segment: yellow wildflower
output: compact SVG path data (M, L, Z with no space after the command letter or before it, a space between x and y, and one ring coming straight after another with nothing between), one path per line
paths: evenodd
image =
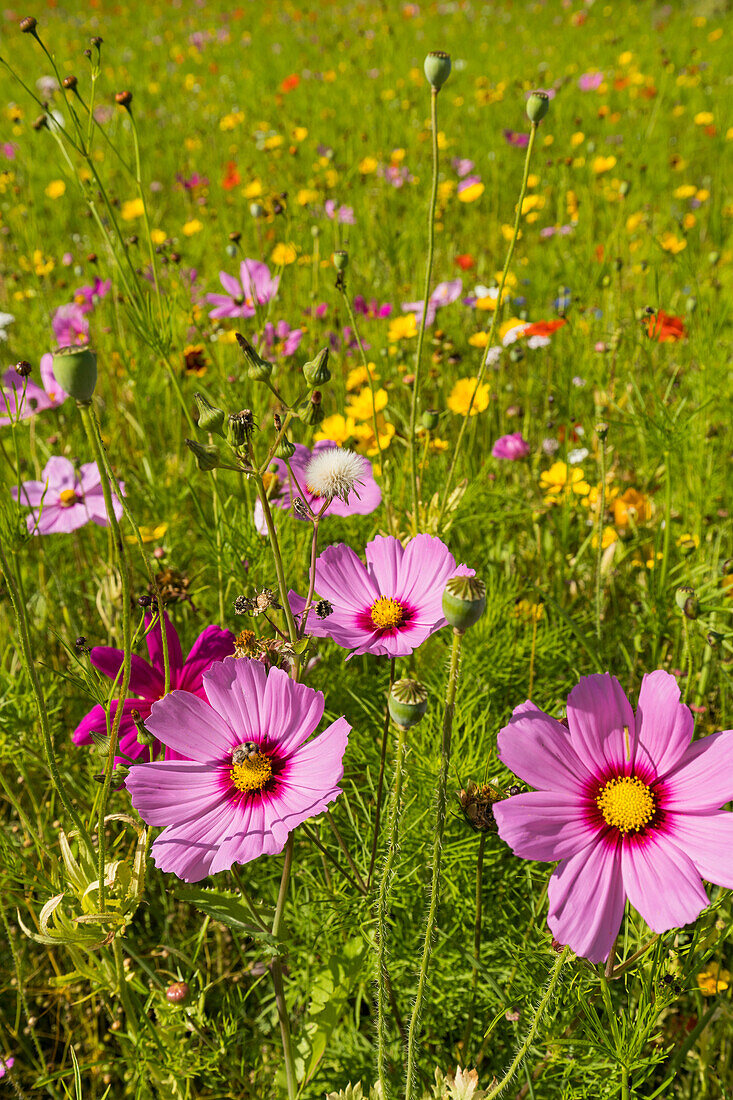
M360 174L367 175L375 172L378 166L378 162L376 158L372 156L366 156L359 162L358 169Z
M281 242L276 245L271 254L271 260L274 265L279 266L286 266L294 262L297 257L297 251L294 244Z
M388 332L388 341L393 344L399 340L412 338L416 336L418 329L416 315L413 313L408 313L394 318L390 321Z
M527 599L518 599L511 610L512 617L528 622L539 622L542 618L544 614L544 605L538 602L534 602Z
M155 525L144 525L138 528L141 540L144 544L162 540L168 529L168 523L162 523ZM125 540L131 544L137 543L137 538L133 535L128 535Z
M182 231L185 236L191 236L201 231L204 227L203 222L199 219L195 218L186 222L182 227Z
M359 421L371 420L373 416L372 395L369 387L365 387L357 394L350 398L346 408L347 416ZM378 413L387 406L388 396L385 389L380 388L375 391L374 398L374 404Z
M151 238L154 244L158 245L163 243L166 239L166 233L162 229L158 228L151 229Z
M474 377L457 380L447 400L448 409L459 415L467 416L469 412L469 407L478 379ZM482 383L478 388L475 399L470 409L470 415L473 416L487 409L489 402L489 387L488 383Z
M56 199L64 195L66 190L66 185L65 181L58 179L50 182L45 189L45 194L52 199Z
M144 212L144 204L142 198L136 198L131 200L127 200L122 203L121 212L121 216L124 221L130 221L142 216Z
M303 188L298 191L296 198L297 205L304 206L316 202L319 197L319 192L312 188Z
M328 440L335 442L338 446L343 446L347 441L353 437L354 421L346 418L340 414L334 414L330 416L325 417L320 426L319 430L315 435L315 441Z
M707 111L703 111L697 113L694 117L695 124L701 126L707 126L712 124L714 120L714 116L712 112Z
M377 425L379 436L379 446L377 446L377 438L371 424L363 423L355 425L353 431L353 436L358 442L358 448L364 451L370 457L388 449L395 434L395 427L382 416L378 416Z
M545 494L545 502L550 504L557 503L572 493L585 498L590 492L590 486L586 480L582 469L575 467L569 467L564 461L556 461L549 469L540 475L540 488Z
M696 974L699 989L702 994L706 996L711 996L728 989L731 977L730 971L717 965L711 965L704 971Z
M485 189L485 185L481 182L473 182L459 191L458 194L459 201L466 203L470 203L476 201L483 193Z
M599 155L594 158L592 162L592 168L594 173L598 175L610 170L616 165L617 161L615 156L611 155L605 156Z
M376 370L374 362L370 362L367 367L361 366L354 368L348 373L346 381L346 390L350 391L361 387L368 382L369 374L375 382L380 377Z
M675 255L684 250L687 246L687 242L684 238L680 239L673 232L668 231L659 239L659 243L662 249Z
M258 178L248 184L242 189L242 193L245 198L254 199L262 196L263 190L262 185Z
M651 501L639 491L630 487L613 501L613 507L614 521L617 527L622 528L634 527L651 519L652 511Z

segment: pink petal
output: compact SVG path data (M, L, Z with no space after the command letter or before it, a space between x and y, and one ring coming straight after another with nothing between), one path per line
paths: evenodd
M573 856L593 842L598 834L598 828L588 824L588 803L578 800L574 802L564 793L534 791L510 797L495 804L493 808L500 836L520 858L549 862Z
M262 733L278 743L282 753L287 756L296 749L313 733L320 722L324 712L324 696L321 692L294 682L282 669L272 668L268 673L261 708L263 726Z
M49 497L65 490L77 490L76 470L70 460L62 456L52 456L47 462L42 472L42 481L49 483Z
M636 717L636 764L657 775L663 775L679 762L692 739L694 722L691 710L680 702L680 689L676 678L663 670L657 670L643 677L639 695Z
M560 790L577 796L585 783L591 780L592 776L572 746L568 730L559 722L549 716L528 701L515 709L508 725L500 731L498 739L499 758L505 766L530 785L541 790L551 791Z
M223 838L230 833L236 814L236 805L226 800L200 817L194 818L184 823L166 828L153 844L151 852L157 867L163 871L174 873L187 882L199 881L211 873L211 867Z
M176 686L180 686L179 678L183 665L183 658L180 640L176 629L170 620L167 611L164 611L169 664L171 672L171 682ZM156 617L155 626L146 633L146 641L151 664L163 676L164 666L161 624L159 617ZM150 627L153 617L149 612L145 615L146 628Z
M637 839L628 839L622 844L621 859L624 886L630 902L654 932L660 933L692 922L709 903L698 871L690 858L658 831Z
M146 726L157 739L189 759L203 763L221 762L238 742L234 734L223 717L204 700L190 692L175 690L153 704Z
M596 774L601 770L613 770L625 775L631 772L631 761L627 759L625 726L628 730L629 746L634 743L635 721L632 709L617 679L607 674L594 674L581 679L568 698L567 713L571 741L577 753L589 771Z
M194 643L184 663L179 676L178 686L187 690L199 693L203 690L202 674L215 662L233 654L234 650L234 636L231 631L211 625L202 632Z
M189 761L161 761L137 765L131 768L125 784L130 794L133 805L145 822L154 826L178 824L203 815L222 803L222 794L217 770L208 765Z
M228 745L230 749L250 739L258 743L268 732L263 704L266 689L267 673L262 663L246 658L227 657L224 661L216 662L203 675L204 690L213 709L229 727L230 734Z
M242 284L233 276L221 270L219 277L224 290L233 298L241 298L246 296Z
M608 956L621 924L625 902L619 851L600 842L592 845L561 863L550 878L548 889L549 907L548 924L553 934L560 943L569 945L576 954L594 963L604 961Z
M149 664L136 654L131 655L131 674L129 688L130 694L152 700L157 699L163 694L164 684L162 678ZM111 647L100 647L92 648L90 655L91 663L106 676L114 680L122 667L123 654L121 650Z
M406 548L401 563L397 595L420 609L424 618L428 618L434 623L439 622L443 623L442 601L443 591L448 580L458 572L455 559L447 547L439 538L425 534L420 534L411 539Z
M20 501L23 506L38 507L45 494L47 500L51 500L51 494L49 493L47 483L42 481L27 481L21 486L20 497ZM11 494L14 500L18 501L18 486L11 486Z
M664 778L665 789L664 810L702 811L717 809L733 799L733 731L721 731L705 737L689 745L680 762Z
M365 545L365 554L369 575L372 579L378 592L392 598L401 593L399 589L400 566L405 552L399 540L391 536L377 536Z
M265 798L257 796L239 805L233 815L228 834L222 841L211 864L211 873L229 869L235 863L244 864L262 855L278 854L283 849L289 832L277 819L269 820Z
M381 593L368 574L365 567L351 547L344 544L334 546L329 546L318 558L316 568L316 590L320 597L330 600L337 607L345 607L357 613L371 606ZM367 544L367 550L371 544Z
M673 845L681 850L691 859L701 876L708 881L733 890L733 813L720 810L696 814L669 814L665 821L665 830Z

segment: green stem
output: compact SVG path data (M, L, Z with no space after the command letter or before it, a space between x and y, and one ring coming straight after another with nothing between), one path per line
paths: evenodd
M99 425L90 403L76 402L87 437L99 470L106 512L110 528L116 561L121 581L123 663L117 708L110 733L101 794L98 806L98 830L97 853L98 875L98 900L100 912L104 912L106 902L105 871L106 852L105 819L119 737L124 702L128 694L131 675L132 642L131 619L131 597L128 564L125 546L114 509L111 483L108 477Z
M420 528L417 462L417 443L416 434L422 352L426 324L434 255L435 215L437 200L439 160L437 121L437 110L438 88L431 87L432 171L432 181L428 220L428 249L422 314L416 347L414 379L412 390L409 433L413 513L413 532L417 534Z
M441 764L438 782L432 864L432 873L429 904L418 983L408 1032L405 1100L410 1100L415 1082L415 1064L421 1013L427 981L440 894L440 876L447 801L447 785L451 754L453 720L459 673L461 647L464 631L454 629L445 702L442 739Z
M536 1033L537 1029L558 982L561 970L569 952L569 946L564 946L552 970L546 990L532 1019L527 1035L509 1068L499 1083L486 1094L485 1100L492 1100L502 1092L510 1082L526 1056Z
M11 931L3 903L0 897L0 920L3 926L6 941L9 947L12 956L16 979L16 993L26 1018L27 1027L31 1037L38 1059L39 1071L46 1068L46 1058L40 1044L29 1009L21 969L20 958Z
M295 645L298 640L297 628L288 598L288 593L279 543L269 503L261 476L256 476L257 492L263 511L268 531L270 546L275 566L279 592L288 628L288 632L291 643ZM299 661L296 654L293 663L294 670L299 669Z
M127 111L131 124L135 161L135 176L138 194L143 207L143 218L156 297L161 328L164 328L165 318L162 297L159 282L154 248L152 240L147 204L142 181L141 163L138 132L135 118L132 111L128 106Z
M474 942L471 987L471 995L467 1020L462 1043L462 1061L464 1066L468 1064L469 1048L475 1013L480 957L482 930L482 909L483 865L486 840L486 833L481 831L476 869L475 898Z
M368 888L361 875L335 822L329 809L327 807L326 815L329 825L336 838L338 844L346 859L361 892L366 893Z
M621 1088L621 1096L622 1100L630 1100L629 1073L627 1067L622 1067Z
M658 593L658 599L663 600L667 573L671 532L671 486L670 451L665 451L664 455L665 477L664 510L664 527L662 556Z
M602 579L601 574L603 554L603 539L605 507L606 473L606 436L604 430L599 437L600 445L600 460L601 478L597 532L597 548L595 590L595 602L596 634L599 644L601 640L602 590Z
M374 828L367 879L367 887L370 887L377 852L379 836L386 757L389 733L390 719L388 702L395 677L395 658L391 658L390 662L389 681L387 691L387 700L385 704L385 712L382 737L379 775L378 779Z
M297 1083L289 1020L284 992L282 955L273 960L271 968L280 1027L287 1082L288 1100L295 1100L297 1093ZM293 858L294 840L294 833L290 832L285 850L285 857L275 915L272 926L272 937L278 937L283 917L287 896Z
M406 735L406 729L398 726L398 738L395 756L394 775L388 833L388 846L380 880L377 907L377 1067L382 1100L389 1100L386 1071L387 1061L387 1020L386 1003L388 999L387 982L387 911L393 867L397 849Z
M438 532L447 505L452 481L461 447L475 399L485 374L489 353L494 345L494 339L502 309L503 294L517 239L521 220L523 203L527 188L531 158L537 131L537 124L531 123L523 175L512 235L499 284L495 308L487 342L480 366L475 387L465 416L462 422L445 481L437 524Z

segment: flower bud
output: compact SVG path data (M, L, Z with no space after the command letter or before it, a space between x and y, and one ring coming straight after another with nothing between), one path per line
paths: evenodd
M275 452L276 457L284 461L289 461L295 453L296 450L295 445L284 436L283 436L277 446Z
M549 109L549 96L547 92L541 91L533 91L527 100L526 109L527 117L531 123L538 124L546 115Z
M310 398L302 401L295 411L296 416L305 424L311 426L316 426L324 419L324 414L321 402L321 396L320 392L316 390L311 394Z
M135 725L137 733L136 736L138 743L146 747L152 746L155 739L145 726L140 713L138 709L132 709L130 715Z
M426 431L433 431L437 429L439 421L440 415L439 411L434 409L426 409L422 414L422 424Z
M74 75L69 75L64 77L62 83L62 87L67 90L76 90L78 83L77 77Z
M689 586L681 586L676 589L675 594L675 601L676 605L680 610L684 611L685 605L689 597L694 597L695 593L693 588Z
M19 24L20 28L23 33L35 33L37 25L37 21L35 17L29 16L22 19Z
M315 359L306 363L303 367L303 374L306 381L311 388L315 388L325 384L331 379L331 374L328 368L329 350L326 346L319 352Z
M708 263L712 266L716 266L720 259L720 252L714 250L708 253Z
M212 444L201 444L194 440L186 439L185 442L196 458L197 464L200 470L205 471L209 471L218 468L221 464L220 456L218 448Z
M256 350L242 334L236 332L236 339L244 358L247 368L248 377L253 381L260 382L266 382L269 378L272 372L273 367L271 363L262 359L259 355Z
M251 410L245 409L236 414L229 415L227 424L226 439L232 447L240 447L244 445L254 430L255 426L253 416Z
M55 379L64 391L79 402L86 403L92 399L97 379L97 356L88 346L59 348L53 352L53 371Z
M393 685L388 698L388 711L395 724L403 729L411 728L421 720L427 709L428 692L424 684L412 679L406 678L396 681Z
M451 69L451 62L450 55L443 51L430 51L427 56L424 63L424 70L426 78L433 89L439 91L450 75Z
M188 1001L190 993L190 989L187 983L181 981L171 984L166 991L166 998L169 1003L176 1005L180 1005L184 1004Z
M196 393L195 398L198 411L198 427L204 431L223 436L223 426L225 418L224 411L211 405L205 397L201 393Z
M484 583L476 577L457 576L450 579L447 583L443 593L442 604L443 613L449 625L462 632L475 624L484 612L486 604L486 588Z
M700 605L698 597L695 595L691 595L685 602L683 608L683 612L686 618L694 621L698 618L700 610Z
M349 257L347 252L344 250L336 250L332 256L332 261L335 269L340 273L345 272L348 266Z
M119 105L129 109L131 103L133 98L132 92L128 90L124 90L115 94L115 102Z
M723 576L729 576L733 575L733 557L725 560L722 564L721 568L721 572Z
M15 369L16 373L22 378L26 378L31 374L32 370L31 364L27 361L22 360L16 363Z
M230 258L234 258L237 256L238 252L237 246L232 243L227 244L225 249L226 255Z

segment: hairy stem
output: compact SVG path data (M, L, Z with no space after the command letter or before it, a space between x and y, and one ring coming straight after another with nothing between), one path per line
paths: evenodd
M385 704L385 710L380 757L380 766L377 789L376 804L374 827L367 880L367 887L370 887L378 847L384 779L390 720L388 701L395 678L395 658L391 658L390 662L389 681L387 689L387 700Z

